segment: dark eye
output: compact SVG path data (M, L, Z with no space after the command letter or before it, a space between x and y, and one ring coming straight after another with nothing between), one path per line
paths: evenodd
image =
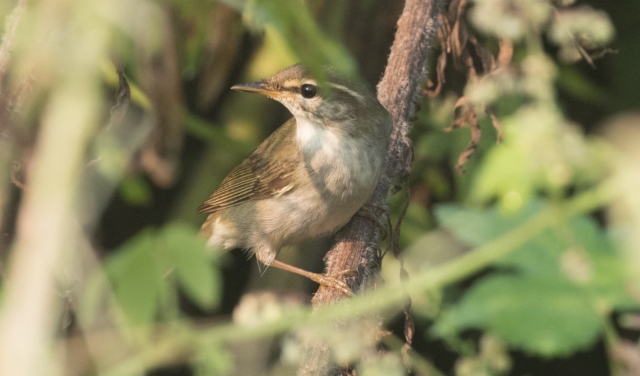
M314 98L317 94L317 88L315 85L309 84L303 84L301 87L301 94L304 98L309 99Z

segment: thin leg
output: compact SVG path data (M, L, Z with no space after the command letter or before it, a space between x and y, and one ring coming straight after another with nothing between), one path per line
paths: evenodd
M353 296L352 292L346 283L334 277L324 275L310 272L274 259L271 261L270 266L271 266L284 270L306 277L319 284L325 286L337 289L341 291L348 296Z

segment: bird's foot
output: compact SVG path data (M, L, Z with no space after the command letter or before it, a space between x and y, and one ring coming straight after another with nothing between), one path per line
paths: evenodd
M319 284L326 287L335 289L341 291L344 295L349 296L353 296L353 293L347 284L347 283L340 279L344 275L355 273L351 270L346 270L334 275L329 276L321 274L313 273L312 272L313 276L309 276L310 279Z
M277 260L273 260L269 262L271 266L295 273L310 279L315 282L323 286L336 289L340 291L347 296L352 296L353 294L351 290L347 284L339 278L347 274L356 273L352 270L346 270L331 276L310 272Z

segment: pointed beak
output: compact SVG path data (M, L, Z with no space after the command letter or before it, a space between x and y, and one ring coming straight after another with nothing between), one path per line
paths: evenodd
M239 91L257 93L265 95L270 97L274 96L277 92L271 90L266 87L264 81L242 84L235 85L230 89Z

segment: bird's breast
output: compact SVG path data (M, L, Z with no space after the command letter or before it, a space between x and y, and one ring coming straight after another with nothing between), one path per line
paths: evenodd
M304 163L302 173L307 174L318 191L324 194L333 196L340 200L349 200L355 196L370 195L377 180L383 160L383 156L377 155L369 137L353 137L339 129L317 126L304 122L297 121L297 141L302 151Z

